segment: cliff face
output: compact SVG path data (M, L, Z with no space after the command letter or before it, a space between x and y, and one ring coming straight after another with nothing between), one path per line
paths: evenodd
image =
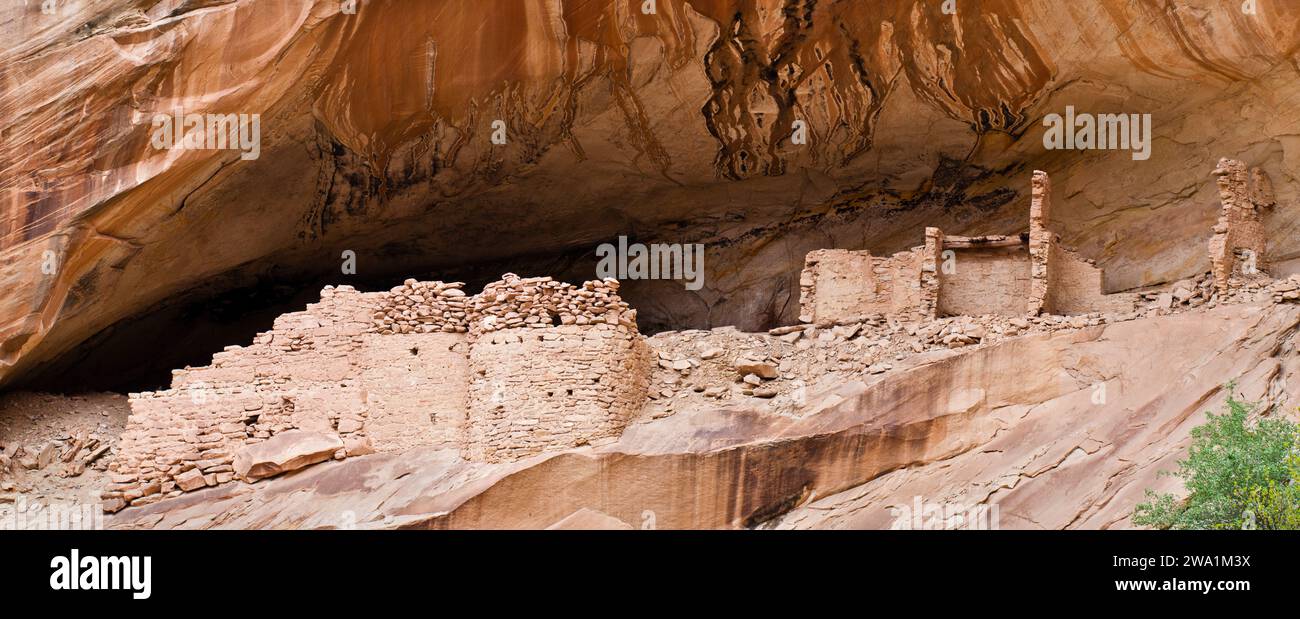
M1220 409L1227 394L1220 383L1236 379L1236 395L1283 414L1294 410L1300 399L1300 361L1295 354L1300 305L1235 305L1015 339L975 350L919 356L916 365L879 376L863 376L809 393L807 404L793 415L778 415L760 405L698 407L659 419L641 417L614 444L548 453L509 463L478 463L459 459L453 451L424 448L350 458L251 485L229 483L117 513L106 521L112 528L512 528L631 526L639 528L978 528L938 522L979 505L990 510L979 527L1017 529L1130 528L1132 511L1147 489L1178 492L1182 482L1159 472L1175 470L1206 410ZM574 524L565 520L594 512L605 517Z
M470 279L528 267L578 279L591 277L594 246L625 234L643 241L706 243L705 289L688 292L677 282L629 282L624 291L647 329L735 324L749 330L795 319L803 253L830 246L892 251L921 243L916 231L929 223L959 234L1020 232L1030 170L1045 169L1057 180L1056 220L1061 239L1106 269L1112 291L1207 271L1204 247L1219 208L1211 171L1219 157L1234 157L1269 172L1278 191L1269 250L1280 265L1299 255L1295 185L1300 6L1266 2L1247 15L1238 0L1172 3L1150 0L1081 3L957 0L954 15L931 1L659 0L648 15L641 0L490 2L471 0L361 0L354 13L338 0L58 0L51 15L35 0L0 7L0 29L10 43L0 57L0 382L119 372L123 350L150 350L160 368L185 364L173 350L192 343L196 360L251 330L216 309L254 294L266 305L290 305L325 283L365 283L425 273ZM1115 150L1045 150L1042 119L1069 106L1081 112L1151 114L1150 159ZM258 151L156 149L153 118L179 109L187 113L261 115ZM343 251L356 252L357 275L339 274ZM807 126L806 145L791 139L796 120Z

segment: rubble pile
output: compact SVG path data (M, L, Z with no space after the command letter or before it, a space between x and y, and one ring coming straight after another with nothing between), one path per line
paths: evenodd
M49 471L60 477L73 477L83 474L89 466L99 470L106 470L108 460L101 458L110 451L110 446L105 439L97 434L81 432L76 435L62 435L40 445L24 445L12 442L0 446L0 477L14 472L16 467L30 471Z
M619 281L612 279L586 281L581 287L547 277L522 278L512 273L505 273L501 280L486 285L482 292L472 298L470 310L470 326L473 333L478 334L511 328L601 324L620 325L632 330L636 330L636 312L618 296Z
M129 408L125 396L109 393L92 393L73 395L25 392L0 393L0 529L7 523L23 528L27 525L15 524L25 518L31 527L50 520L40 515L55 515L58 507L86 509L100 514L98 494L109 480L109 465L118 454L119 436L126 422Z
M1085 328L1230 304L1300 302L1300 276L1275 281L1265 276L1231 279L1231 292L1221 299L1215 291L1213 277L1208 273L1138 294L1139 306L1130 312L1071 315L1007 316L999 315L957 316L926 320L905 315L873 314L853 319L777 327L765 333L742 333L732 327L658 334L647 339L659 361L649 390L651 417L662 417L690 407L726 401L754 404L763 400L774 400L773 407L787 412L797 409L808 386L821 381L876 375L914 363L916 355L996 344L1013 337Z
M380 297L379 304L373 315L375 332L387 335L397 333L403 334L416 333L462 333L467 331L466 295L463 282L426 282L408 278L403 284L395 287Z
M1294 275L1289 278L1273 283L1267 289L1274 303L1295 302L1300 302L1300 275Z

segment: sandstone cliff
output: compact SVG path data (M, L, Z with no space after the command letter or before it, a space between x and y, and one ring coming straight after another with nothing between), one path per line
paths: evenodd
M1057 233L1107 270L1111 291L1207 271L1203 248L1219 207L1207 172L1222 155L1264 168L1278 186L1273 248L1281 266L1298 256L1295 176L1300 5L1266 2L1247 15L1238 0L1054 2L958 1L955 15L928 1L866 2L662 0L646 15L640 1L521 1L508 9L476 0L362 0L353 14L336 0L60 0L49 15L34 0L1 6L0 120L0 384L156 381L156 372L194 362L239 339L327 283L389 283L415 273L462 271L466 279L530 265L559 277L589 278L592 246L622 233L653 241L707 243L706 287L693 293L674 283L633 283L624 292L649 329L735 325L751 330L793 320L798 307L798 274L806 250L832 246L886 252L918 245L917 230L928 223L960 235L1022 232L1027 175L1037 167L1058 177ZM1042 117L1065 110L1151 114L1151 158L1136 162L1121 151L1044 151ZM231 150L157 150L150 144L150 118L177 110L261 115L262 144L256 160ZM358 275L339 276L342 251L357 252ZM793 121L806 122L807 144L791 143ZM504 122L507 144L492 144L495 120Z
M919 356L905 368L817 389L796 412L783 414L750 405L703 407L631 425L616 444L540 455L511 463L478 463L459 460L454 451L426 449L365 456L319 465L283 479L211 488L117 514L108 520L111 527L212 528L545 528L578 514L588 527L610 520L640 528L890 528L896 518L890 507L910 506L917 496L934 505L997 504L1001 528L1123 528L1145 489L1177 490L1177 479L1157 475L1183 455L1190 432L1225 397L1219 381L1237 380L1238 395L1287 412L1300 405L1300 363L1296 355L1300 305L1242 305L1019 338L968 352L935 352Z

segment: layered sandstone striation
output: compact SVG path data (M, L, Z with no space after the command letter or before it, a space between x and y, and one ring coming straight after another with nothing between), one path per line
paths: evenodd
M651 15L637 1L527 1L515 5L457 0L363 0L352 15L337 0L61 1L50 15L36 1L2 3L0 27L10 44L0 51L0 357L0 383L91 381L121 365L97 350L155 350L134 361L166 369L208 356L219 344L184 357L167 345L226 323L205 313L167 312L186 300L200 304L269 280L313 292L325 284L388 285L414 272L469 280L451 268L479 264L546 272L572 282L591 278L594 246L634 231L644 240L706 243L705 289L690 292L673 282L630 282L621 295L642 309L641 327L656 330L726 325L758 330L795 321L803 256L817 248L865 249L883 257L912 247L923 224L970 238L1022 230L1025 171L1041 168L1062 180L1052 229L1106 271L1108 292L1177 281L1210 269L1201 247L1220 212L1215 182L1202 173L1224 155L1281 179L1296 175L1294 58L1300 39L1300 5L1271 1L1246 14L1239 0L1104 0L1065 7L1056 0L959 2L954 14L933 1L849 2L660 0ZM1152 115L1151 159L1136 163L1123 151L1044 150L1041 119L1070 105L1082 112ZM261 115L261 144L257 160L238 150L157 149L151 143L154 116L177 113ZM1269 261L1289 270L1300 251L1294 186L1280 189L1269 227L1279 233ZM356 252L357 276L339 277L339 254ZM795 121L806 123L808 143L791 142ZM240 340L265 327L248 326L225 341ZM497 121L505 125L505 144L492 142ZM302 305L280 300L268 316Z

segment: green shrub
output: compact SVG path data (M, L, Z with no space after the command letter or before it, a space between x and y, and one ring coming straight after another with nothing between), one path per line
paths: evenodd
M1188 458L1179 462L1177 471L1171 474L1182 479L1188 494L1181 500L1171 494L1159 494L1146 490L1148 501L1137 506L1132 521L1141 526L1177 529L1267 528L1300 528L1300 491L1292 481L1300 478L1300 457L1296 453L1298 432L1296 424L1279 418L1262 419L1253 427L1248 426L1247 418L1254 406L1228 396L1227 411L1221 414L1207 413L1207 422L1193 429Z
M1288 481L1283 482L1271 481L1264 487L1254 487L1246 490L1247 516L1242 524L1243 528L1254 528L1276 530L1300 530L1300 480L1300 452L1293 450L1287 458Z

